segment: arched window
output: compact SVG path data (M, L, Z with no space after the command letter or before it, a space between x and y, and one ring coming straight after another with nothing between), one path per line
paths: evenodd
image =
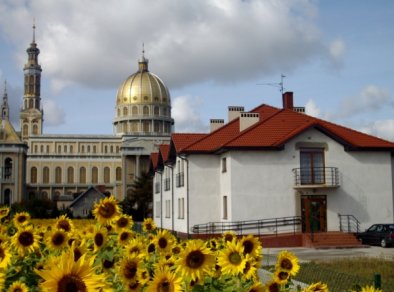
M81 167L80 170L80 183L82 184L86 184L86 169L85 167Z
M59 184L60 183L62 182L62 171L61 167L56 167L55 170L55 183Z
M49 145L47 145L46 148L46 152L49 153Z
M70 149L70 153L73 153L73 146L71 144Z
M83 144L81 147L81 152L84 153L85 152L85 148Z
M138 107L137 106L133 106L132 109L132 115L138 115Z
M29 101L29 108L32 109L33 107L33 101L31 98ZM30 89L31 94L33 90L32 89L32 85L30 88Z
M159 108L160 107L156 106L154 108L154 116L159 116Z
M97 167L93 167L92 170L92 183L97 184L98 182L98 169Z
M150 126L149 128L150 124L149 121L144 121L143 124L143 132L149 132L150 128Z
M148 116L149 114L149 107L148 106L144 106L143 109L143 114L144 116Z
M34 147L34 152L37 153L38 151L38 146L36 144Z
M128 111L127 107L124 107L123 110L123 115L126 116L128 115Z
M116 153L119 153L119 146L116 146Z
M61 153L61 145L58 145L58 153Z
M74 183L74 168L72 167L68 167L67 172L67 183L71 184Z
M120 117L121 113L121 111L119 107L117 110L117 116Z
M24 125L23 126L23 136L26 136L24 137L28 136L28 125L26 124Z
M123 123L122 126L123 124L123 129L122 129L124 133L127 133L128 132L128 128L127 125L128 127L127 123Z
M12 177L13 167L13 160L11 158L7 158L5 159L4 172L4 179L10 179Z
M121 167L117 167L116 170L116 181L121 181L121 177L122 175L121 171Z
M49 169L48 167L44 167L43 170L43 182L44 184L48 184L49 182Z
M105 167L104 170L104 183L108 183L106 184L110 183L110 169L109 167Z
M37 183L37 169L36 167L32 167L31 170L30 178L30 182L34 184Z
M44 151L44 145L41 145L40 148L40 152L43 153Z
M104 147L104 153L108 153L108 147L106 144Z
M131 131L134 132L138 132L138 122L134 121L132 121L131 124L131 129L132 127Z
M33 134L36 135L38 134L38 126L39 125L35 124L33 126Z
M11 200L12 202L11 195L12 195L11 190L7 188L7 189L4 190L4 200L3 204L9 206L11 205Z
M90 153L90 145L88 145L87 148L87 152Z
M67 145L64 145L63 148L64 149L64 153L67 153Z

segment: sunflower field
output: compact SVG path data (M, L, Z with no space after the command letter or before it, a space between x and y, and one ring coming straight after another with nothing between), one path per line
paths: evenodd
M251 235L239 237L229 231L220 238L203 241L199 239L180 240L166 230L157 229L152 218L147 218L143 223L143 233L133 232L133 220L129 215L123 214L114 197L106 197L94 206L93 213L95 220L72 220L63 215L54 220L32 220L27 212L20 212L10 216L8 207L0 207L1 232L0 237L0 291L25 292L29 291L68 292L112 291L116 292L139 291L155 292L202 291L300 291L291 285L291 279L299 270L298 260L292 253L284 251L279 254L272 279L267 283L260 282L258 272L262 258L262 247L259 239ZM326 285L320 282L312 284L302 291L329 291ZM363 292L382 291L369 287L364 287Z

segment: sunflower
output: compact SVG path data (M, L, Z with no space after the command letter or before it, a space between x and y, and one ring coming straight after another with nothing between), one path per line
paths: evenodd
M106 244L107 240L107 232L106 228L105 228L97 226L96 227L92 235L92 237L94 245L94 251L98 251L99 250Z
M314 283L302 290L302 292L328 292L329 290L326 284L324 284L320 282L316 283Z
M143 284L142 284L138 281L130 281L126 283L124 283L125 288L126 288L125 292L141 292L143 288Z
M118 243L120 246L124 246L128 244L132 238L133 239L135 237L134 233L128 230L122 230L118 235Z
M150 280L150 274L148 269L146 268L139 268L137 271L137 277L140 284L143 285L147 284Z
M223 233L222 238L222 239L224 242L225 243L233 241L235 239L237 239L237 236L235 232L233 231L227 231Z
M144 256L145 250L144 243L143 245L142 241L136 238L134 238L129 241L129 242L125 247L124 249L127 254L130 255L135 254L140 256Z
M67 238L68 240L67 234L63 229L59 229L53 231L48 234L45 240L46 242L46 244L50 250L60 250L67 246Z
M116 200L113 196L111 196L103 199L94 205L93 214L95 218L100 224L105 225L110 225L112 221L116 221L121 214L121 211Z
M72 242L70 249L73 255L74 259L74 261L77 261L82 255L86 254L87 250L86 246L85 241L79 242L79 244L76 240Z
M28 226L26 227L18 230L18 231L12 238L12 245L17 251L19 255L23 256L27 254L32 252L39 247L39 236L33 231L33 227L32 226Z
M298 261L298 259L294 254L290 252L285 250L286 251L281 251L278 256L278 258L275 269L279 270L283 270L290 274L291 276L295 276L299 270L300 268Z
M9 207L5 206L4 206L0 208L0 219L5 218L7 216L8 216L10 209Z
M14 281L11 286L8 288L8 292L28 292L29 290L27 286L23 283L20 281Z
M275 270L273 277L276 283L282 285L287 283L290 277L290 276L289 272L285 270L284 270L279 269Z
M372 286L365 286L367 287L362 287L362 288L361 292L382 292L382 290L377 288L375 288Z
M0 269L6 269L10 263L11 261L11 253L8 248L6 244L5 243L1 243L0 246Z
M143 222L143 231L147 233L154 231L156 229L156 225L153 219L151 218L145 218Z
M274 280L272 280L267 283L266 282L265 289L264 291L269 292L279 292L281 291L281 287L280 284L279 284Z
M0 271L0 291L2 291L4 287L5 277L4 272L1 268Z
M177 266L176 271L180 273L182 277L186 277L191 278L194 282L198 279L202 279L205 274L210 274L214 268L216 263L216 259L214 255L202 240L189 240L184 250L180 253L179 258L176 262Z
M245 267L242 273L242 279L246 280L250 280L251 279L255 280L258 278L257 271L260 266L260 262L257 261L253 258L248 255L250 254L247 254L246 257L246 262Z
M55 228L64 230L66 232L71 232L74 230L74 226L72 220L66 217L66 215L60 215L62 216L58 217L55 223Z
M124 229L131 229L131 228L133 225L133 221L131 216L130 215L122 214L114 223L115 230L118 232L119 232Z
M153 240L157 248L157 252L158 251L161 253L166 253L170 251L176 241L176 240L172 234L166 230L159 230Z
M137 279L137 273L139 269L141 266L141 261L139 257L135 255L131 255L122 259L119 264L118 271L119 271L119 275L123 280L126 284L130 281L136 281Z
M43 291L52 292L80 291L83 292L99 290L106 286L104 274L96 274L95 271L92 260L86 260L86 255L82 255L75 263L73 255L70 252L62 253L62 256L56 258L44 269L40 271L35 269L35 273L45 280L39 284Z
M264 286L261 282L254 282L254 284L246 291L249 292L265 292L266 290Z
M228 274L236 276L240 273L245 269L246 261L244 254L244 248L241 242L232 241L227 243L226 247L219 252L218 259L218 264L221 268L221 272L224 274Z
M20 213L16 213L13 218L13 222L16 227L19 228L23 227L29 224L30 216L30 214L26 212L18 212Z
M153 279L147 288L146 292L156 292L160 291L173 292L181 292L182 290L181 285L182 281L181 278L177 277L175 273L170 270L170 268L166 267L161 267L163 268L156 269L154 274L154 278Z
M259 239L251 234L243 237L242 236L241 242L244 248L244 253L245 255L248 254L253 257L259 257L261 254L262 247Z

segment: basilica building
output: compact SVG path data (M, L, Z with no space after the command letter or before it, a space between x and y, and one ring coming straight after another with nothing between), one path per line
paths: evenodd
M120 84L115 101L115 110L113 122L114 135L44 134L44 114L41 95L41 66L38 61L40 51L35 40L35 29L33 25L33 38L27 50L27 61L24 67L24 92L20 115L20 131L16 131L9 120L8 96L5 88L3 97L0 133L0 185L1 191L0 204L10 205L15 202L35 198L46 198L59 201L70 201L78 195L93 187L101 191L113 194L118 200L122 200L130 190L134 180L144 172L148 171L150 153L158 150L158 145L169 143L174 122L171 116L171 101L168 89L162 80L148 70L148 60L144 55L144 50L138 62L138 70Z

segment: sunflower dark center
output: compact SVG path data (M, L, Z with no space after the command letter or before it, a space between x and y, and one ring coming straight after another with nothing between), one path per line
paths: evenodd
M99 233L97 233L96 235L95 233L94 240L95 244L99 247L103 245L104 239L104 238L103 234Z
M24 246L27 247L33 244L34 242L34 238L32 233L27 231L25 231L21 233L18 238L19 243Z
M118 227L123 228L127 226L129 221L128 220L127 218L122 217L118 220L117 221L117 225Z
M242 259L239 253L237 252L233 252L228 256L230 257L228 257L231 264L237 265L241 263Z
M71 227L68 221L66 220L60 220L57 225L59 229L62 229L67 232L71 230Z
M99 207L99 212L98 212L102 217L107 218L111 218L116 212L116 208L114 204L110 202L107 202L103 204Z
M52 238L52 242L54 246L60 246L64 243L65 239L64 235L61 233L58 233L54 234Z
M14 292L22 292L24 291L20 288L18 287L12 290Z
M289 274L286 272L283 271L279 272L278 276L280 280L286 280L288 278Z
M103 266L105 269L109 269L113 267L114 265L114 261L104 260L103 262Z
M136 276L137 272L137 266L135 262L128 262L126 265L124 270L124 274L125 278L129 279L133 279Z
M170 292L171 285L167 279L163 280L163 281L159 283L158 288L157 286L158 290L156 291L161 292Z
M189 253L186 258L186 263L188 267L195 269L197 269L203 265L205 258L205 256L201 251L197 250Z
M127 232L122 232L120 236L120 239L123 241L127 240L129 237L129 233Z
M78 249L80 248L74 248L74 260L75 262L79 260L79 259L82 255L82 252Z
M146 231L147 230L149 230L147 231L152 230L152 225L149 223L145 224Z
M3 248L1 246L0 248L0 263L5 257L5 253Z
M85 283L84 282L80 277L76 275L69 274L63 276L58 283L57 288L57 292L87 292L87 288Z
M248 260L245 265L245 267L243 271L245 275L251 268L251 265Z
M243 243L244 251L245 254L249 254L253 251L254 245L251 241L247 240Z
M292 262L288 259L286 258L282 260L281 263L281 268L288 270L291 270L293 266Z
M268 290L270 292L278 292L280 291L279 287L280 288L279 284L275 283L271 283L273 284L269 285Z
M181 251L180 247L176 246L172 249L172 253L175 254L179 254Z
M161 237L158 241L158 243L159 247L163 249L167 247L168 243L167 239L163 237Z
M226 234L224 239L226 240L224 241L232 241L233 237L234 236L230 234Z
M150 245L149 243L148 249L148 253L151 253L155 251L155 246L152 242Z
M18 215L17 221L20 223L22 223L26 221L27 219L25 215L20 215L19 217Z
M140 250L137 246L133 246L135 247L130 248L129 252L132 253L139 253L140 251Z

